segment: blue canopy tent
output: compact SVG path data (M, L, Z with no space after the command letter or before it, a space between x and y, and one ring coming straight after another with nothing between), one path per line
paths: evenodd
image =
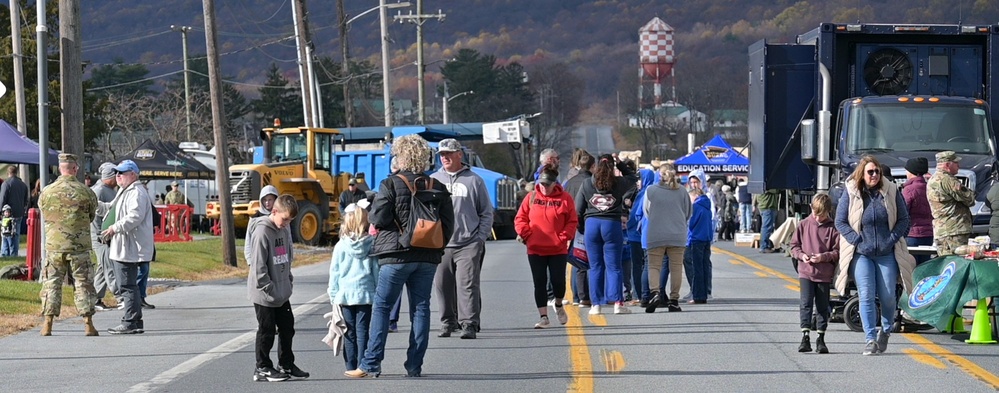
M715 136L701 147L697 150L687 155L676 160L677 171L682 173L697 170L701 170L708 174L746 174L749 170L749 159L735 151L721 136Z
M27 164L38 165L39 161L39 145L35 142L25 136L20 134L15 127L5 121L0 120L0 163ZM58 165L58 151L49 148L49 152L48 165Z

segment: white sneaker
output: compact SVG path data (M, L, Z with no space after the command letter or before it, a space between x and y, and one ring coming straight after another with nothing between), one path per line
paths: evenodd
M547 304L550 306L554 306L556 300L554 299L550 299Z
M567 323L568 319L567 314L563 307L555 307L555 313L558 321L561 325L565 325Z
M683 296L680 300L685 301L693 300L692 299L692 293L688 292L687 294Z
M563 305L567 305L571 304L571 301L568 299L563 299L562 302Z
M546 316L542 316L539 322L535 324L534 328L537 329L541 329L548 328L550 325L549 318Z
M601 314L600 305L592 305L588 313L590 314L588 315L597 315Z
M631 310L626 306L622 304L615 304L614 309L614 313L617 314L630 314Z

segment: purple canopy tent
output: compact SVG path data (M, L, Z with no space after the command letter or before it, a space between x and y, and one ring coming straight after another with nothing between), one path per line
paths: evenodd
M3 120L0 120L0 163L27 164L37 165L39 162L39 145L35 142L20 134L15 127ZM58 151L49 148L49 154L48 165L56 165L58 162Z

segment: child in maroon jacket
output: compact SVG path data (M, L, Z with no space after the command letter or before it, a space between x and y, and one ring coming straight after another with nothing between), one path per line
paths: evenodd
M519 239L527 245L528 260L531 268L534 287L534 297L541 320L535 324L535 329L542 329L550 326L547 310L547 285L550 280L555 296L553 306L559 323L565 325L568 319L562 302L566 289L566 270L568 246L576 233L578 220L573 197L563 190L558 181L558 172L552 167L546 165L539 176L535 190L525 197L515 218L515 228Z
M791 242L791 256L799 261L797 266L800 288L800 324L803 335L798 352L808 352L812 351L809 335L813 312L813 303L818 314L816 324L818 335L816 342L816 353L828 353L824 338L830 315L830 289L836 266L839 260L839 234L831 217L832 204L828 195L820 194L814 197L811 206L812 214L800 223L793 234Z

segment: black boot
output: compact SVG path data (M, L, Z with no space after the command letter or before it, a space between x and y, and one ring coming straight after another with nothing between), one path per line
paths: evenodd
M803 353L806 352L811 352L812 348L810 342L810 338L807 332L805 332L802 336L801 343L799 346L798 351Z
M654 313L656 309L660 304L662 300L661 296L659 291L651 291L651 297L648 304L645 308L645 313Z
M821 354L825 354L829 353L829 351L824 341L824 333L819 333L818 337L816 341L816 347L815 351Z

